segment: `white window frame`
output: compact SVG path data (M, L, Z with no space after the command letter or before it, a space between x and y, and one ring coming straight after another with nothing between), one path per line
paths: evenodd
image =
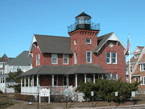
M106 52L106 62L107 64L111 64L111 57L111 52ZM108 56L107 58L107 53L110 53L110 57L109 57ZM110 59L110 62L107 62L107 59L109 58Z
M36 66L39 65L40 65L40 53L36 54Z
M0 65L1 63L2 65L1 64L0 67L0 68L4 68L3 67L3 62L0 62Z
M67 55L69 54L63 54L63 64L69 64L69 55ZM67 59L67 63L64 63L64 59L66 59ZM68 57L66 58L65 55L66 55Z
M117 64L117 57L117 53L116 52L112 52L112 63L115 64ZM115 53L116 55L116 57L114 57L113 58L113 53ZM115 58L116 62L114 63L113 60Z
M77 52L74 52L74 64L77 64Z
M140 64L140 71L145 71L145 62L144 64Z
M145 76L141 76L140 79L141 77L141 85L145 85Z
M74 40L74 45L77 45L77 40Z
M85 44L91 44L91 39L88 38L87 37L86 42L87 43ZM87 40L89 39L90 41L89 43L87 41Z
M92 52L91 51L87 51L86 52L86 63L92 63ZM87 55L88 52L90 53L90 62L87 61L88 56Z
M133 73L133 66L131 64L130 68L130 72ZM132 70L132 71L131 72L131 70Z
M112 78L112 74L111 73L108 73L107 76L107 80L111 80ZM110 79L108 79L108 75L109 74L110 74Z
M52 54L51 56L52 60L51 58L52 64L58 64L58 54ZM56 55L55 59L56 57L56 63L53 62L53 57L54 59L53 55Z
M139 81L139 77L136 77L135 78L135 83L137 81L138 83ZM138 78L138 81L136 79L137 78Z
M113 78L113 80L116 80L114 81L118 80L118 74L116 73L114 73L111 75L116 74L116 79Z
M138 57L138 55L136 54L134 54L134 58L137 59Z

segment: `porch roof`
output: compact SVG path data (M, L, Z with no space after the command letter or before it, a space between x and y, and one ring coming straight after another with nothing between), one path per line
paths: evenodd
M80 65L67 66L55 65L46 65L35 67L32 69L24 73L23 73L17 77L19 77L33 75L48 75L46 74L51 75L55 74L59 75L62 74L66 75L73 74L96 74L94 73L99 74L105 74L107 73L101 66L97 65L82 65L84 64Z

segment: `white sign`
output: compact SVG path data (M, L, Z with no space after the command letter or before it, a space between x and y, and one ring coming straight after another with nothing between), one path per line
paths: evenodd
M135 97L135 91L132 91L131 93L131 97Z
M118 92L115 92L115 96L118 96Z
M94 96L94 92L92 90L91 92L91 96Z
M68 89L65 89L65 93L67 97L68 95Z
M37 85L37 89L39 90L40 89L40 85Z
M44 88L40 90L40 96L46 97L50 96L50 90L46 88Z

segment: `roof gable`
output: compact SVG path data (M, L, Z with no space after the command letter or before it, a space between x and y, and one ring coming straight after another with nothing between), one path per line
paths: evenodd
M109 33L105 35L101 36L96 39L98 39L98 43L97 47L93 50L93 53L96 53L100 51L100 50L107 41L116 41L120 42L121 46L126 50L126 48L115 34L116 33L110 32L112 33Z
M142 51L144 47L140 46L137 46L133 52L132 54L134 54L142 52Z
M8 62L9 59L5 53L2 57L1 59L0 57L0 62Z

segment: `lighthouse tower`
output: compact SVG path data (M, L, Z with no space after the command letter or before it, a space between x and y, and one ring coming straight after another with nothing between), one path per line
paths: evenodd
M91 22L91 16L90 16L84 12L84 11L83 9L82 13L75 17L75 23L72 25L68 26L68 33L71 39L71 46L74 52L74 56L73 54L74 60L74 64L93 64L93 56L94 54L92 52L97 45L97 36L100 30L100 24L95 24Z

